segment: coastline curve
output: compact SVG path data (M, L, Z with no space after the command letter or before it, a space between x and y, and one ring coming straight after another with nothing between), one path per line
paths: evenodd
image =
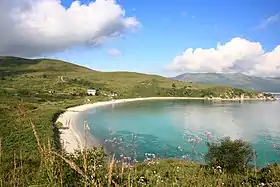
M82 133L79 131L78 126L80 116L82 112L98 107L103 106L114 104L130 102L136 101L153 100L199 100L222 101L254 101L261 100L263 101L267 99L259 98L260 99L252 98L245 99L241 98L235 98L231 99L215 98L193 97L148 97L144 98L137 98L123 99L113 100L101 102L96 102L96 103L80 105L75 107L68 108L65 112L60 115L56 121L57 124L59 122L63 124L62 128L59 129L60 133L60 140L61 144L66 152L72 153L76 150L83 150L85 146L85 142L84 142ZM92 137L90 145L95 146L101 144Z

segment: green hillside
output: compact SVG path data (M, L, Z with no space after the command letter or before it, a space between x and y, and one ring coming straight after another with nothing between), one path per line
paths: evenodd
M231 86L247 90L252 90L270 92L280 92L280 79L278 78L264 77L260 77L250 76L239 73L224 74L222 73L186 73L177 76L171 79L191 82L199 84L205 84L226 85L231 85Z
M2 57L0 60L0 65L1 89L11 95L20 93L23 98L25 96L39 98L38 95L45 95L49 100L48 91L55 91L55 95L59 95L61 97L66 97L70 95L80 94L82 97L88 88L93 88L102 90L103 92L112 93L117 93L120 98L131 97L156 96L193 96L202 97L206 94L203 92L216 92L216 94L223 94L233 89L228 86L218 86L198 84L194 84L187 82L174 81L160 76L136 73L132 72L100 72L76 65L58 60L42 59L37 59L33 60L11 57ZM184 93L185 90L180 90L182 93L179 94L179 89L188 87L188 92ZM26 91L26 95L22 93ZM55 98L53 94L51 98Z
M185 82L175 81L156 75L151 75L129 72L100 72L66 62L48 59L26 59L14 57L0 57L0 124L0 150L1 156L0 163L1 173L0 181L13 181L20 185L22 183L28 183L42 177L40 167L42 159L39 157L38 146L31 125L34 124L42 145L46 145L50 141L52 149L60 149L58 129L54 126L54 121L59 114L68 107L83 104L86 102L93 102L111 99L107 95L117 94L116 98L148 97L149 96L188 96L193 97L216 96L228 96L233 97L238 96L243 93L249 96L253 96L258 93L252 92L245 92L241 90L226 86L216 86L196 84ZM99 90L99 96L87 96L86 92L88 88L94 88Z

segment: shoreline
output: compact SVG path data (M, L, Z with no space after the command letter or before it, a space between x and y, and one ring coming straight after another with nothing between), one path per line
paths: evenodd
M81 105L74 107L69 108L57 118L56 123L60 121L63 125L63 128L59 129L60 135L60 141L62 145L66 152L72 153L76 150L82 150L84 147L84 135L80 130L78 125L80 117L82 112L98 107L103 106L114 104L124 103L137 101L152 100L195 100L218 101L266 101L266 99L246 98L243 99L239 98L228 99L216 98L193 97L192 97L148 97L144 98L140 98L120 99L107 101L99 102L88 104ZM92 146L96 146L102 144L98 140L91 136L89 136L87 145L88 147Z

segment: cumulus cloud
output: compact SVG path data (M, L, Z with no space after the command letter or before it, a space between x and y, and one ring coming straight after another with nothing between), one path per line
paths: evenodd
M108 50L108 55L113 56L120 56L121 54L122 53L118 50L113 48Z
M125 11L117 4L115 0L97 0L92 2L87 5L83 5L78 1L74 1L67 9L61 5L60 0L1 0L0 13L0 55L10 55L30 57L63 50L75 46L89 45L94 46L102 44L112 38L121 36L129 31L137 28L141 25L135 17L125 17Z
M280 76L280 44L273 50L269 52L265 52L259 42L252 42L242 38L233 38L232 40L224 44L217 43L216 48L211 48L207 49L199 48L195 49L191 48L186 49L181 55L175 57L171 63L167 67L168 70L178 72L220 72L218 73L227 72L236 72L248 74L252 75L265 76Z

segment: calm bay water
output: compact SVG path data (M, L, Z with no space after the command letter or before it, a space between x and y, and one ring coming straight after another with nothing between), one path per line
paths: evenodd
M196 161L203 162L203 155L207 150L205 143L207 139L205 132L210 131L213 137L207 140L214 141L218 138L229 136L234 139L240 138L249 142L252 144L257 153L257 165L264 166L268 163L280 162L280 156L279 152L276 148L280 145L280 101L270 102L255 101L253 102L217 102L193 100L152 100L150 101L139 101L105 106L97 108L84 112L81 121L81 126L83 120L88 120L91 134L102 141L109 139L119 143L117 145L105 144L108 150L120 154L133 157L135 152L137 160L143 160L145 153L152 153L157 155L157 157L175 157L180 158L184 157ZM198 137L202 140L193 149L193 145L188 141L191 139L197 139Z

